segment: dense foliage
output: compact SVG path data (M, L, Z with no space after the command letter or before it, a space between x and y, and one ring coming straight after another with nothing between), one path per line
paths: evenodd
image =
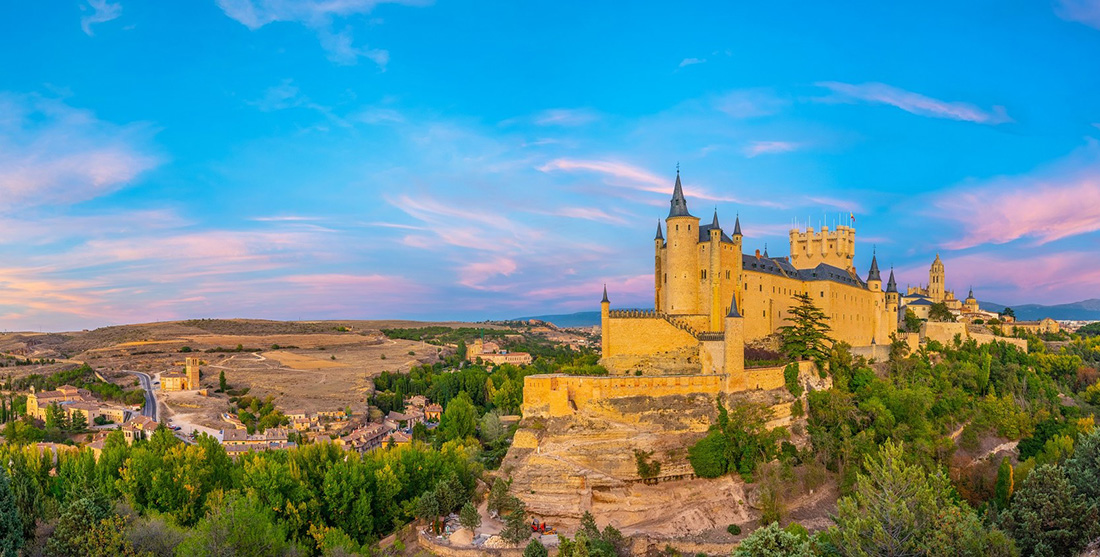
M295 449L243 455L233 461L217 441L202 435L196 444L187 446L162 427L147 440L128 445L119 431L110 434L98 461L89 449L60 453L55 467L48 451L42 456L32 447L0 446L0 463L10 475L13 505L0 509L0 522L17 520L22 537L35 543L67 544L66 548L85 548L90 536L106 536L119 527L99 528L106 521L115 521L114 504L124 503L143 516L163 518L170 526L186 528L186 541L179 548L179 555L232 554L213 549L258 543L257 532L273 545L256 554L237 550L235 554L277 555L282 547L318 554L326 542L355 548L375 541L416 516L416 501L425 493L439 494L441 478L447 479L448 498L438 498L440 515L456 509L469 499L481 468L472 454L478 450L462 440L448 443L437 449L418 443L395 450L381 450L362 455L328 444L308 445ZM56 521L57 529L48 540L35 540L37 520ZM4 498L6 482L0 480L0 501ZM66 550L57 554L90 554Z

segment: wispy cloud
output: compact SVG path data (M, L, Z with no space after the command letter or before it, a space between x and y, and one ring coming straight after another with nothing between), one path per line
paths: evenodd
M1055 13L1064 20L1078 22L1100 30L1100 1L1096 0L1055 0Z
M0 120L0 212L22 206L76 203L111 193L129 184L140 174L158 165L161 158L151 153L149 131L144 124L121 126L99 120L90 112L73 108L59 101L35 96L22 96L0 93L0 112L7 116Z
M568 127L584 125L595 121L599 118L599 114L594 110L583 108L560 108L546 110L539 113L534 116L533 121L536 125L545 126L566 126Z
M752 158L764 154L776 154L794 151L800 147L799 143L784 141L752 141L742 150L747 157Z
M859 84L852 84L836 82L820 82L815 85L831 90L835 95L820 100L827 102L854 102L858 101L892 106L913 114L930 117L966 121L984 124L999 124L1013 121L1001 106L995 106L990 110L984 110L970 103L945 101L908 91L889 85L875 82Z
M349 26L339 30L334 30L334 19L357 15L368 14L380 4L397 4L423 7L431 2L420 0L217 0L218 5L226 15L254 31L274 22L293 22L302 24L317 33L319 41L331 61L346 65L355 64L359 58L365 57L384 69L389 60L389 53L385 50L356 45Z
M122 12L122 7L121 3L111 3L106 0L87 0L87 6L81 6L82 10L86 11L90 8L93 12L81 17L81 27L84 33L90 36L94 36L92 26L98 24L110 21L120 17Z
M610 214L602 209L587 207L561 207L561 208L550 210L536 210L531 212L553 216L557 216L599 222L616 225L623 225L628 223L627 219L623 216Z
M778 96L771 89L757 88L731 91L717 97L712 101L715 109L734 118L745 119L768 116L776 114L789 104L788 100Z
M685 58L679 63L678 68L682 68L693 65L701 64L706 62L706 59L696 58Z
M987 243L1001 244L1022 238L1032 238L1039 244L1100 230L1100 143L1093 140L1080 150L1051 168L1041 170L1029 175L996 179L984 184L966 184L941 196L935 203L943 216L956 221L967 232L961 238L948 242L945 247L960 249Z

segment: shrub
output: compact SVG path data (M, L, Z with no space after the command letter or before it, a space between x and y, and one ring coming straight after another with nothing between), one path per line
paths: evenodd
M727 532L733 536L737 536L741 534L742 530L740 526L736 524L731 524L727 526Z

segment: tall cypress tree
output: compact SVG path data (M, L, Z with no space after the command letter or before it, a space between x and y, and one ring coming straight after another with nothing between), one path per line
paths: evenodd
M4 468L0 466L0 557L17 557L19 549L23 546L23 526L11 487L9 478Z

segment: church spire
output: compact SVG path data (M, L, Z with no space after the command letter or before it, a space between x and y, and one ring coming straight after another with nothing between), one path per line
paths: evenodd
M684 196L679 173L679 169L677 167L677 173L673 196L670 202L671 206L669 216L668 218L684 216L691 216L687 208L687 203Z

